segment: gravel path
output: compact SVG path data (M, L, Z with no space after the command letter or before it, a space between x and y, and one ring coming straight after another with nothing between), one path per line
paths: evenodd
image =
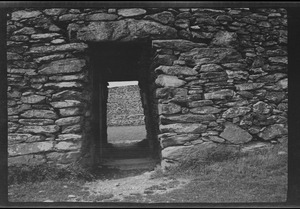
M99 196L99 202L104 201L104 202L109 201L121 201L125 198L131 196L146 196L150 194L161 194L169 192L175 189L178 189L189 183L189 179L178 179L167 177L151 178L151 172L142 173L144 174L124 178L108 180L100 180L93 182L86 183L84 186L85 190L90 192L90 196Z

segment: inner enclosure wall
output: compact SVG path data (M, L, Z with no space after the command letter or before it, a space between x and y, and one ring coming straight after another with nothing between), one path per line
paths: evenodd
M90 129L91 125L92 77L87 42L128 42L138 40L150 40L156 56L151 60L150 75L148 84L148 98L149 114L160 115L159 122L147 121L154 126L153 130L160 128L159 138L162 150L161 154L164 165L175 165L193 149L205 149L220 143L239 146L255 141L272 142L283 142L287 135L287 106L288 102L287 81L287 15L285 9L243 8L223 8L205 9L201 8L117 9L113 8L95 9L34 8L34 9L14 9L9 15L7 24L8 114L9 165L52 163L59 164L68 164L78 160L89 162L94 148Z

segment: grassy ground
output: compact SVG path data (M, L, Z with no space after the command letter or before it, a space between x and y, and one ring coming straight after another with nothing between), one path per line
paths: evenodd
M214 152L208 157L206 162L194 162L191 164L185 164L179 169L171 171L167 174L162 174L159 169L154 173L153 178L160 178L166 175L172 175L175 179L184 177L192 181L183 187L164 194L139 194L125 198L124 202L163 203L237 203L283 202L286 200L287 186L287 144L283 145L276 145L271 148L243 154L227 151L225 155L218 151ZM46 200L51 200L55 202L76 201L98 202L110 197L96 196L91 196L83 187L85 181L75 180L45 180L41 182L13 184L9 186L9 200L12 202L42 202ZM115 171L104 174L98 178L120 178L124 176L136 175L141 172L116 173Z

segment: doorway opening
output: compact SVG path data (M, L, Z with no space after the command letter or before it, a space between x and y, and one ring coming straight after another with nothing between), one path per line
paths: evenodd
M95 43L89 44L90 48L90 60L91 72L89 73L91 77L93 91L92 110L94 139L95 148L94 159L98 160L98 164L104 164L107 160L122 159L134 159L151 158L158 162L160 158L159 153L159 143L157 138L158 132L158 122L157 105L154 101L153 78L151 74L150 67L152 56L151 44L147 42L108 42L106 43Z
M149 157L149 145L147 142L147 134L145 124L145 118L143 109L138 81L123 81L119 82L108 82L107 118L107 141L108 145L104 153L104 158L144 158Z

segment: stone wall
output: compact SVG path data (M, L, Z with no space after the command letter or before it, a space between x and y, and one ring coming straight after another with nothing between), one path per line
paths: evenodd
M107 114L107 125L110 126L139 125L144 125L144 111L142 106L141 99L140 90L138 85L132 85L128 86L124 86L109 88L108 91Z
M159 122L162 163L170 165L180 162L181 153L188 153L191 148L214 146L220 143L231 144L239 146L254 141L277 142L287 135L287 15L285 9L241 8L208 9L198 8L137 8L133 9L97 8L76 9L58 8L36 8L32 9L16 9L8 14L7 35L7 48L9 136L9 163L42 163L46 162L69 163L93 149L90 132L91 85L89 73L88 42L151 40L155 54L151 68L153 84L149 85L149 90L156 98L151 105L151 113L159 113Z

